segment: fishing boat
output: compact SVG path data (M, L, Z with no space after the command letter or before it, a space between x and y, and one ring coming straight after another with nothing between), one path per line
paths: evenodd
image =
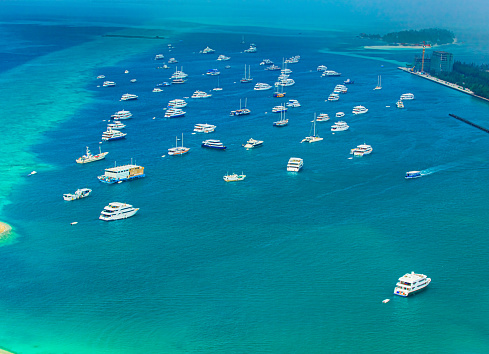
M223 143L219 140L208 139L208 140L203 141L201 146L207 148L222 150L225 150L226 148Z
M125 138L127 134L125 133L120 132L119 130L116 130L109 128L102 134L102 140L104 141L108 141L119 140Z
M83 188L81 189L77 189L72 195L71 193L63 194L63 199L66 201L71 201L83 198L88 197L92 191L91 189L87 188Z
M239 81L242 83L247 83L252 81L253 80L250 75L250 65L248 68L248 76L247 73L246 66L245 64L244 77Z
M186 153L189 152L190 148L184 147L183 144L183 132L182 135L181 142L181 146L178 146L178 137L176 137L176 142L175 147L168 149L168 154L173 156L174 155L181 155Z
M381 75L378 76L378 81L377 86L373 89L376 90L380 90L382 89L381 80Z
M224 181L228 182L232 182L241 181L245 179L246 175L243 174L239 175L235 173L233 174L223 176Z
M240 108L236 110L230 112L230 116L236 116L247 115L251 113L251 110L246 107L247 105L247 99L246 97L244 108L242 108L241 103L241 98L240 101Z
M246 149L249 149L263 145L263 141L252 139L254 138L250 138L247 142L247 143L243 145Z
M423 274L417 274L412 272L406 274L398 279L398 281L394 290L394 294L405 297L416 293L426 288L430 284L431 280L430 278Z
M99 144L99 154L93 155L90 151L87 145L86 150L86 154L76 159L76 163L82 164L87 163L88 163L104 159L109 152L101 152L101 148Z
M311 128L312 134L312 135L305 137L301 142L301 143L306 142L311 143L323 140L323 138L322 138L317 135L316 128L316 115L315 113L313 123Z

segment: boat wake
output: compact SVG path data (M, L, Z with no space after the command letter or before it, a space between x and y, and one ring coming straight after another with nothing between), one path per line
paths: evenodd
M441 165L432 167L421 171L421 175L424 176L430 175L434 173L442 171L449 170L458 166L460 164L456 163L449 163Z

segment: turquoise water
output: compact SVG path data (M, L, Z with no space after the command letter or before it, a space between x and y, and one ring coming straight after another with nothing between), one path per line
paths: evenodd
M4 265L0 308L5 315L0 325L0 346L18 353L231 353L410 352L479 353L488 352L487 322L489 307L485 277L488 252L486 215L489 167L487 134L447 116L451 112L487 127L487 103L397 70L397 66L412 56L397 52L379 54L359 49L363 43L347 33L316 34L278 31L247 31L243 45L241 28L196 31L166 32L169 40L155 41L102 37L95 33L74 44L60 37L57 49L11 66L0 74L3 120L10 131L3 142L4 166L0 183L2 202L1 218L14 226L14 240L0 249ZM286 89L288 98L298 99L303 107L288 110L289 126L279 129L271 125L278 117L270 109L283 101L238 82L248 64L255 82L273 83L277 73L266 72L258 64L264 57L278 62L293 55L302 55L299 64L290 65L296 85ZM109 153L107 160L82 166L74 163L88 145L95 151L109 115L122 108L131 110L135 117L127 122L127 140L102 144ZM225 89L206 100L189 100L186 118L166 120L162 109L170 99L190 96L195 90L211 90L218 79L202 75L210 68L221 68L220 85ZM95 179L108 166L130 162L131 157L146 168L146 179L106 186ZM427 274L434 280L425 292L411 298L394 298L392 292L397 278L410 270ZM309 132L314 113L324 112L332 116L342 110L351 130L332 135L329 129L335 119L317 126L324 141L313 144L299 144ZM153 59L157 53L176 58L190 76L188 83L164 88L162 93L150 92L157 83L167 80L174 68L163 70ZM125 201L142 209L134 218L107 224L97 219L102 207L112 201ZM191 134L194 123L216 123L217 131L204 137L220 139L229 147L225 152L199 148L204 136ZM349 77L356 82L338 102L324 102L334 86ZM182 132L190 154L178 157L162 157ZM80 201L64 202L61 195L84 187L93 188L93 195ZM373 146L373 154L349 160L351 148L364 142ZM286 163L291 156L303 157L305 166L299 174L285 172ZM339 78L320 78L315 69L321 63L344 74ZM243 117L228 117L245 97L253 114ZM394 108L399 95L410 91L417 97L402 110ZM224 183L223 174L243 171L248 177L241 183ZM251 137L265 141L263 147L248 151L241 147ZM101 88L95 77L101 74L118 83L114 88ZM423 169L428 175L420 179L405 181L404 172ZM367 115L353 116L350 109L360 103L370 109ZM118 99L125 92L138 94L140 99L122 104ZM241 53L251 41L259 47L256 54ZM216 55L205 56L197 53L208 45L216 50ZM217 54L232 56L230 62L216 62ZM372 91L382 74L382 91ZM39 174L25 178L32 169ZM167 42L175 47L170 53Z

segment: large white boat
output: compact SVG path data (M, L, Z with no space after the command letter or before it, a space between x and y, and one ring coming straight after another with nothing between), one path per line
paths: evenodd
M360 144L362 145L358 145L356 148L352 149L351 150L350 154L352 154L355 156L362 156L368 154L370 154L373 150L371 146L366 144Z
M99 145L99 154L94 155L92 154L87 145L86 150L86 154L76 159L76 163L82 164L87 163L88 163L104 159L109 152L101 152L101 148Z
M272 86L266 83L258 83L254 86L254 90L268 90L272 88Z
M204 133L209 133L214 131L216 127L215 125L207 124L195 124L193 132Z
M124 133L120 132L122 131L111 129L112 128L107 128L107 129L102 135L102 140L105 141L110 141L122 139L128 134Z
M336 85L333 92L336 93L347 93L348 89L345 85L339 84L340 85Z
M432 280L423 274L417 274L412 272L406 274L398 279L398 281L394 290L394 294L401 296L406 297L419 291L427 287Z
M352 111L353 114L364 114L368 112L368 109L365 107L361 105L357 106L355 106Z
M282 69L280 67L273 64L265 68L265 70L270 71L277 71Z
M247 143L243 145L246 149L249 149L263 145L263 141L252 139L254 138L250 138L247 142Z
M226 146L219 140L209 139L204 141L203 141L201 146L207 148L217 149L224 150L226 149Z
M181 146L178 146L178 137L176 137L176 142L175 147L168 149L168 154L171 155L181 155L186 153L189 152L190 148L184 147L183 144L183 134L182 132Z
M324 113L320 113L317 117L316 120L317 122L321 122L328 121L330 118L328 114Z
M400 96L400 100L413 100L414 98L414 94L410 93L405 93L407 94L403 94Z
M287 171L292 172L298 172L302 169L303 165L303 159L294 157L291 157L288 162L287 167Z
M121 120L128 119L132 117L132 113L129 111L123 110L115 112L111 117L112 119L117 120Z
M102 86L105 87L112 87L116 85L116 83L112 81L104 81Z
M187 102L185 100L181 99L176 99L169 101L168 106L170 108L182 108L186 106L187 106Z
M245 104L244 108L242 108L241 103L241 98L240 101L240 108L236 110L234 110L230 112L230 116L236 116L247 115L251 113L251 110L246 107L247 105L247 99L245 99Z
M331 70L327 70L323 72L322 76L342 76L340 75L342 74L335 71Z
M139 97L137 95L133 94L125 93L127 94L123 94L120 100L123 101L131 100L135 100Z
M109 123L107 124L107 128L119 130L120 129L122 129L126 127L127 126L118 120L116 120L112 123Z
M207 46L207 47L200 52L200 53L205 54L210 54L215 52L215 50L214 50Z
M169 78L171 79L186 79L184 78L188 77L188 73L187 75L184 71L183 73L183 66L179 71L177 67L176 70L174 74Z
M283 68L282 70L281 68L281 74L284 75L290 75L292 72L292 70L287 68Z
M77 189L72 195L71 193L63 194L63 199L66 201L72 201L78 199L84 198L89 196L92 191L91 189L87 188L83 188L81 189Z
M212 94L202 91L196 90L191 97L192 98L208 98L212 96Z
M243 51L246 53L255 53L257 50L256 46L253 44L251 44L249 48Z
M312 131L312 135L308 136L303 139L302 139L301 143L306 142L311 143L323 140L323 138L319 137L316 130L316 114L315 114L311 130Z
M295 81L293 79L289 78L286 78L288 79L277 81L279 82L275 82L274 86L281 86L285 87L287 86L291 86L295 84Z
M338 101L340 97L339 94L335 93L331 93L328 98L327 100L330 101Z
M327 70L327 67L324 65L320 65L317 67L317 71L321 71L323 72Z
M231 58L224 55L219 55L217 59L219 61L226 61L231 59Z
M144 171L144 167L137 165L131 164L127 164L129 165L117 166L110 168L105 169L104 175L98 176L99 181L104 182L102 183L112 184L120 182L127 181L134 179L141 178L145 177Z
M156 87L151 91L154 93L163 92L163 89L159 88L160 87Z
M346 122L342 121L338 121L332 126L331 127L331 131L335 132L338 131L344 131L349 129L349 127Z
M298 100L294 99L290 99L286 104L287 107L294 107L292 108L300 107L301 105Z
M155 60L159 60L164 59L164 55L162 54L159 54L155 55L154 61Z
M139 208L135 208L131 205L126 203L115 202L111 202L108 206L105 206L99 217L100 220L109 221L118 220L128 218L134 215L138 212Z
M223 178L226 182L230 182L241 181L245 179L246 175L243 174L239 175L235 173L233 174L223 176Z
M273 65L273 61L269 59L263 59L262 62L261 61L259 65Z
M176 118L185 116L186 112L179 108L170 108L166 110L165 114L165 118Z

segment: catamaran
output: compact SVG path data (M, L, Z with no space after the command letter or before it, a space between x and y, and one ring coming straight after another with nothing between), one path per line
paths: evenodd
M322 138L317 135L316 128L316 115L315 113L311 130L313 131L313 134L310 136L305 137L300 143L307 142L311 143L323 140L323 138Z

